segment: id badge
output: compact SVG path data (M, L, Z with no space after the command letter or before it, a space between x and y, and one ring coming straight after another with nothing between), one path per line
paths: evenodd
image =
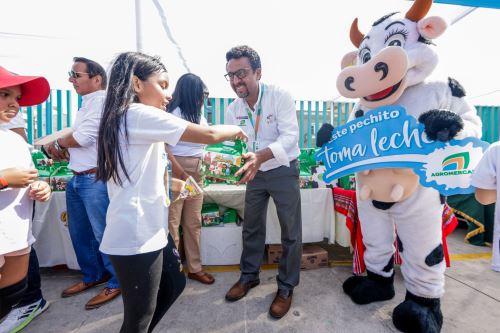
M253 144L253 152L255 152L259 150L259 145L258 141L254 141Z

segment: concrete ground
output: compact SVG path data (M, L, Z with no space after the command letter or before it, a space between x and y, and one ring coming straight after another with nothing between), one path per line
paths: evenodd
M251 290L245 299L230 304L223 299L226 291L238 278L237 266L211 268L216 279L215 285L208 286L189 280L183 293L160 323L155 332L314 332L396 332L391 320L392 309L404 299L405 289L399 268L396 273L396 296L393 300L363 306L355 305L342 291L342 283L351 273L351 266L345 259L350 257L347 249L333 246L329 249L332 267L302 272L300 285L295 289L293 305L288 315L280 320L273 320L267 313L276 291L275 268L263 269L261 276L261 285ZM442 300L442 309L444 316L443 332L500 332L500 273L493 272L490 267L490 249L466 244L463 240L465 230L458 230L447 239L453 260L452 267L446 271L446 293ZM89 333L118 332L122 321L122 299L118 299L96 310L86 311L83 306L98 290L93 290L71 298L61 299L60 294L63 289L80 279L79 272L44 269L42 275L42 287L45 298L51 302L50 308L42 315L34 320L23 332L30 333L68 332Z

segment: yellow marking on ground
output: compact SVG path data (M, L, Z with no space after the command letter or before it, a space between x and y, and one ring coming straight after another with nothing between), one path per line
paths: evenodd
M482 253L455 254L450 254L450 259L453 261L465 261L470 260L491 259L492 255L490 252L486 252ZM221 265L219 266L204 266L204 271L212 273L231 272L239 272L239 265ZM329 268L336 267L343 267L352 266L352 260L329 260ZM269 270L278 268L278 264L264 264L260 266L262 270ZM184 271L187 272L187 267L184 267Z
M477 253L457 254L451 254L449 258L453 261L474 260L483 259L491 259L492 255L491 252L486 252L482 253Z

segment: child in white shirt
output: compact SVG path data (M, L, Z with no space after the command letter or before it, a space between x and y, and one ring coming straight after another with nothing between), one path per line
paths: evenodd
M492 260L492 269L496 271L500 272L500 207L498 203L500 199L500 185L499 181L500 177L500 142L495 142L485 152L472 177L472 184L476 189L476 199L483 205L491 204L497 202L495 210L495 221L494 223L492 251L493 255Z
M35 180L32 160L27 144L19 135L5 128L0 128L0 271L0 320L17 304L27 286L26 276L31 245L35 240L31 233L32 200L47 201L50 196L50 188L47 183ZM39 77L18 76L0 67L0 124L8 123L18 114L20 106L27 106L41 103L47 98L50 92L49 84L45 78Z

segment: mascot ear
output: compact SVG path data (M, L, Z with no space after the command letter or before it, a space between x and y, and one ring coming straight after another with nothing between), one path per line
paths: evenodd
M345 55L344 56L341 61L341 69L351 66L355 64L357 55L357 51L354 51L350 52Z
M444 19L440 17L436 16L429 16L431 17L424 18L417 23L417 27L420 35L426 39L430 39L431 40L436 38L440 36L446 30L448 25Z

